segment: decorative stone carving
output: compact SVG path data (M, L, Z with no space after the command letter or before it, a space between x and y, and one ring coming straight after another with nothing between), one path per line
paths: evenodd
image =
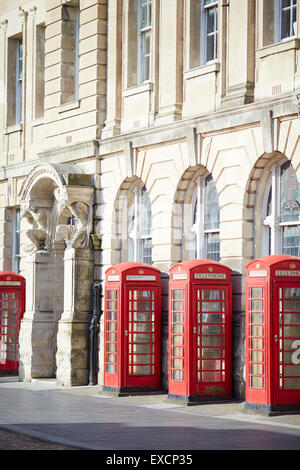
M55 251L55 241L65 240L67 247L80 248L87 248L89 243L89 236L91 231L92 219L93 188L91 175L82 174L79 169L71 165L51 165L46 162L33 168L22 185L19 196L21 201L22 214L33 227L26 233L32 244L25 249L28 254L37 251ZM72 217L74 224L67 225L67 219Z
M22 380L30 380L34 377L52 377L56 375L57 382L61 385L86 385L88 381L88 336L90 317L90 309L91 285L93 281L93 255L89 245L92 221L94 189L92 175L82 174L79 168L68 164L56 165L41 163L31 170L22 184L19 194L22 215L33 226L26 232L31 243L27 250L31 251L27 257L26 278L26 309L20 335L20 376Z
M91 207L83 202L78 201L66 205L67 209L69 209L71 215L74 221L74 225L72 224L62 224L57 226L56 231L56 237L64 239L67 247L78 248L87 248L89 244L89 237L91 229ZM65 208L63 211L65 212Z
M27 218L27 221L34 227L25 233L32 243L32 245L28 245L24 250L28 253L43 250L49 251L51 247L50 220L50 213L48 209L41 207L29 207L25 209L23 216Z

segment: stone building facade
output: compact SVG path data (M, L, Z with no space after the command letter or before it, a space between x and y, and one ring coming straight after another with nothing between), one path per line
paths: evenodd
M162 343L163 387L167 388L168 271L175 263L192 258L207 258L220 261L232 269L233 289L233 380L235 396L244 397L244 358L245 266L251 260L264 255L282 253L299 255L299 166L300 30L299 3L295 0L35 0L0 2L0 138L1 168L0 268L18 271L25 276L27 284L26 311L20 331L20 380L29 380L38 377L55 377L62 385L82 385L88 383L89 355L88 333L91 314L91 294L93 282L103 283L106 268L121 261L142 261L158 267L162 274ZM103 381L103 320L100 320L97 382Z

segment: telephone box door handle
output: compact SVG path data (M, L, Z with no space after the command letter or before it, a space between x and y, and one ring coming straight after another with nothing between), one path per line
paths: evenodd
M193 329L194 333L197 333L197 327L195 325Z
M278 342L278 335L275 335L274 338L275 342Z

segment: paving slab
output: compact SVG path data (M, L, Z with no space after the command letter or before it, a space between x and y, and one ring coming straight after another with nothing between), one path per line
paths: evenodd
M242 402L214 403L204 404L188 407L166 402L166 394L144 395L121 397L103 396L99 386L75 387L66 388L57 386L54 380L35 381L26 383L11 378L7 379L0 377L0 427L34 438L42 439L61 445L92 450L157 450L161 449L184 450L257 450L300 449L300 416L294 415L264 417L257 415L249 415L243 412L244 406Z

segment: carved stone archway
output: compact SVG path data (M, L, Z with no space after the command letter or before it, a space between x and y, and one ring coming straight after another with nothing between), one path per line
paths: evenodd
M26 232L28 242L24 250L26 258L26 309L20 332L20 361L19 376L21 380L29 381L33 378L56 376L58 383L65 385L82 385L88 382L88 362L82 358L88 358L88 320L90 309L90 295L92 280L93 261L90 246L90 234L92 226L93 187L92 176L84 174L74 165L54 165L43 163L33 168L24 181L19 194L21 214L32 227Z

